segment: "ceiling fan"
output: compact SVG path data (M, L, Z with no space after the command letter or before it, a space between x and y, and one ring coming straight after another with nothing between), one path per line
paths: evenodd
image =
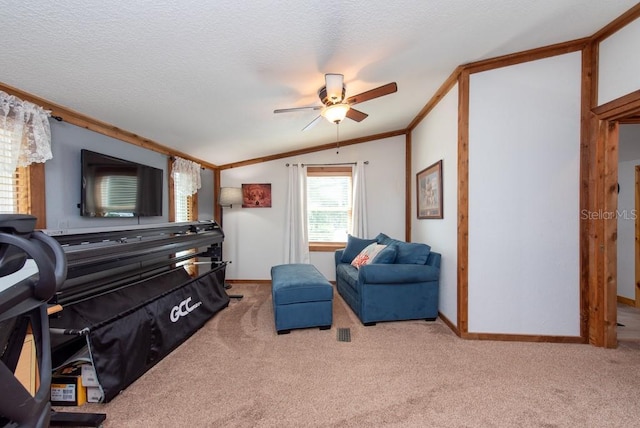
M331 123L339 124L346 117L360 123L369 115L353 108L353 105L376 98L393 93L397 91L397 84L394 82L366 91L357 95L351 96L345 99L346 91L346 87L344 83L344 75L330 73L325 75L325 85L318 90L318 95L323 105L319 106L299 107L295 108L277 109L273 113L283 113L295 111L321 110L320 114L311 122L303 128L303 131L310 129L319 121L321 117L325 117Z

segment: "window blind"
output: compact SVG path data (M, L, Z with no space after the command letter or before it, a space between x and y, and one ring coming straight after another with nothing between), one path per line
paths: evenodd
M0 172L0 213L13 214L19 213L23 214L27 214L31 213L30 198L30 180L29 167L18 167L14 173ZM11 163L12 154L11 136L9 131L5 129L0 129L0 163Z
M316 175L311 171L307 172L307 211L309 242L346 242L351 218L351 209L352 205L351 194L352 185L350 171L348 175L329 175L325 173Z

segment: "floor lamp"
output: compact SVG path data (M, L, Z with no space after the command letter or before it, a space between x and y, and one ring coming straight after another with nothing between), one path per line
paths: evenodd
M224 231L223 224L224 208L230 208L234 205L242 204L243 198L242 189L238 187L221 187L220 192L219 204L221 207L220 224L220 228ZM225 281L224 287L228 290L232 286ZM242 295L229 295L229 297L234 298L242 298ZM221 258L222 256L222 242L221 244Z

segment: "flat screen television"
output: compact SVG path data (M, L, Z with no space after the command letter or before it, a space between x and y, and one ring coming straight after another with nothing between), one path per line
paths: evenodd
M81 174L82 178L81 193L81 216L92 217L129 217L162 216L163 170L156 168L83 149L81 149Z

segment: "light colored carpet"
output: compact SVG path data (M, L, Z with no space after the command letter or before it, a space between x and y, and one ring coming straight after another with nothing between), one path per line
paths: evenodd
M243 300L234 300L185 343L108 404L88 404L76 409L83 412L96 411L108 413L104 427L504 427L636 427L640 418L640 350L622 346L612 351L587 345L472 341L458 339L443 322L412 321L384 323L364 328L336 292L334 300L334 324L330 330L306 329L279 336L275 333L269 286L236 284L231 291L246 295ZM337 342L337 328L351 328L351 342Z

